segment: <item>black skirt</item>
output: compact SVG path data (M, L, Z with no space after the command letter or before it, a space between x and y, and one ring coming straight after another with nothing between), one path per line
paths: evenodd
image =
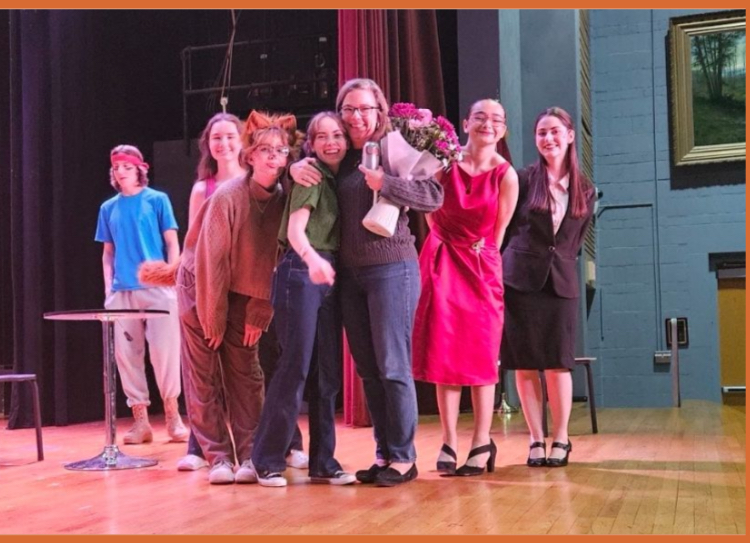
M579 299L562 298L556 295L549 280L542 290L529 293L518 291L505 284L505 317L501 351L501 369L520 370L572 369L574 365L577 321L579 312Z

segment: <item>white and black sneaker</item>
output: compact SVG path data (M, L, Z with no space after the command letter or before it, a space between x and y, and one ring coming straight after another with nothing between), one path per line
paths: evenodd
M309 481L313 484L321 484L338 485L336 486L353 484L357 480L354 474L348 473L340 470L333 473L335 474L324 476L311 476Z
M266 487L283 487L287 486L287 481L280 472L274 472L264 471L257 473L257 481L259 485Z

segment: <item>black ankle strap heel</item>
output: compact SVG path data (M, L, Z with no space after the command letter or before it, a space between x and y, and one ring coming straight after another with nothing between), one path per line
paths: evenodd
M449 446L446 444L442 444L441 451L455 460L451 461L446 461L438 460L436 464L437 471L451 474L455 473L457 465L457 455L455 451Z
M455 473L456 476L474 476L484 474L485 469L489 472L494 472L496 458L497 452L497 448L493 440L491 439L489 444L474 448L470 451L467 460L475 456L489 452L489 457L486 466L478 467L470 466L466 464L457 469Z
M545 452L545 456L537 458L533 458L529 455L527 459L527 466L532 467L542 467L546 465L546 446L545 442L536 441L532 443L529 447L530 451L535 448L542 448Z
M572 445L570 441L568 441L567 444L560 442L553 442L550 448L558 448L567 452L563 458L547 458L547 465L550 467L563 467L568 465L569 457L570 453L572 450Z

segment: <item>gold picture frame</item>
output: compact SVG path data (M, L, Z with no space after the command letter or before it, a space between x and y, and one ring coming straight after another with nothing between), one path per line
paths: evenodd
M744 161L746 156L745 123L745 11L738 10L674 18L670 20L669 32L671 89L670 93L673 164L677 166L732 161Z

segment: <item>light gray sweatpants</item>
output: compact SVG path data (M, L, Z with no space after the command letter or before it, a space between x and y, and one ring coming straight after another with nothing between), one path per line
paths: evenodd
M162 398L177 398L181 393L180 376L180 327L176 292L173 287L155 287L143 289L111 292L104 304L105 309L152 309L167 310L171 313L167 316L143 320L135 319L126 319L118 320L115 325L115 353L118 370L128 406L143 404L149 406L150 402L145 369L145 342L148 341L150 358L154 371L155 379Z

